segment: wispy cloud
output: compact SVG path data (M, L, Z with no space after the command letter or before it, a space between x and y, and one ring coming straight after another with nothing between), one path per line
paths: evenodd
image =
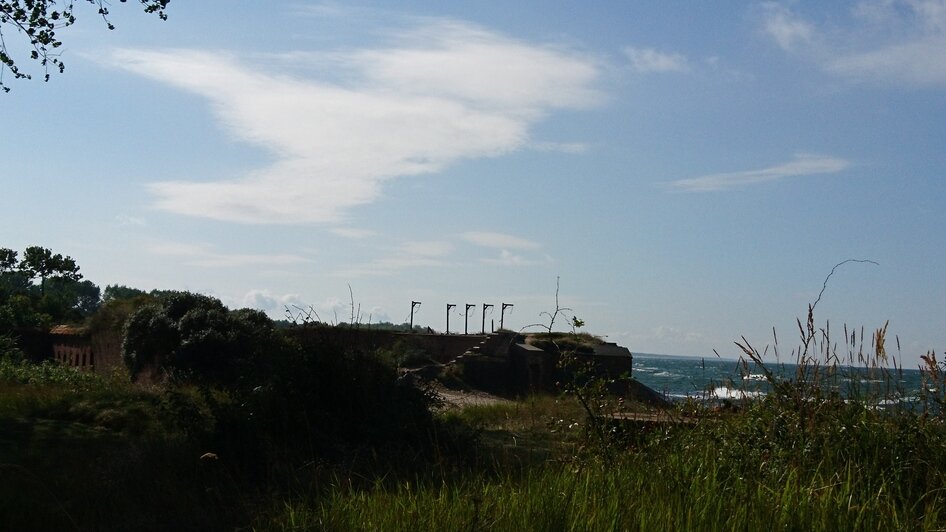
M823 29L792 12L786 5L773 2L764 4L763 28L780 47L789 51L802 52L825 71L849 80L904 86L946 86L946 0L870 0L857 3L851 8L851 25L846 29Z
M332 233L342 237L354 239L364 239L376 235L376 232L370 230L348 227L336 227L330 230Z
M211 246L169 242L152 245L147 249L151 254L176 257L187 263L196 266L218 268L223 267L258 266L287 266L311 262L311 260L298 255L286 254L232 254L215 251Z
M502 249L498 257L484 258L480 259L481 263L502 266L532 266L544 264L549 264L553 262L552 258L547 255L537 258L531 258L508 251L510 250Z
M281 72L267 73L266 68L231 54L193 50L118 50L110 56L113 65L209 99L219 122L237 139L267 148L276 158L271 165L220 181L175 180L150 184L157 208L180 214L247 223L336 223L344 220L349 208L372 202L381 194L383 183L397 177L436 172L465 158L494 157L529 146L531 126L555 109L593 106L600 97L594 86L600 73L596 61L564 47L521 42L478 27L443 20L399 35L396 45L386 48L331 53L334 78L293 78ZM295 61L307 54L294 53Z
M661 52L651 48L647 48L625 47L623 51L630 61L631 68L636 71L641 73L654 72L660 73L669 72L684 72L689 70L690 66L686 57L677 53L671 53Z
M885 83L904 84L922 86L946 86L946 35L933 35L899 44L888 45L875 50L839 57L827 63L827 70L845 77L862 81L880 81Z
M854 14L870 24L860 32L870 37L871 31L890 36L860 44L857 51L837 55L826 62L826 68L830 71L843 76L861 81L874 81L921 86L946 86L946 7L946 0L875 0L860 3L854 9Z
M813 26L802 18L796 15L785 6L775 2L767 2L762 4L763 12L763 30L783 49L788 51L793 50L798 46L810 43L813 38L814 30Z
M670 187L680 191L693 192L718 191L775 181L783 179L811 175L837 173L848 167L850 163L844 159L828 156L805 154L797 154L793 160L785 163L761 169L728 173L713 174L678 180L670 183Z
M540 247L538 243L524 238L503 233L482 231L471 231L460 235L463 240L479 246L500 249L536 249Z

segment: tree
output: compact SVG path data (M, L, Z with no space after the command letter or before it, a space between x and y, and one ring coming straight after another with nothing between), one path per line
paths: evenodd
M123 300L136 298L148 294L145 291L135 288L122 285L107 285L103 293L102 302L108 302L116 300Z
M0 248L0 273L10 272L18 265L17 257L18 253L12 249L6 248Z
M78 321L93 314L99 307L101 303L101 289L89 280L78 281L67 277L52 277L47 282L46 293L40 298L39 305L41 310L58 320Z
M81 316L85 317L90 316L96 312L101 304L101 293L100 288L89 280L84 280L75 284L74 289L74 308Z
M66 64L60 59L58 50L62 45L57 32L76 23L74 0L62 0L58 6L56 0L0 0L0 89L7 93L11 90L3 81L3 73L8 70L14 79L31 79L31 75L22 71L15 59L9 54L3 31L5 27L25 36L31 48L30 59L38 62L44 70L44 82L49 80L51 71L63 72ZM155 13L161 20L166 20L167 16L165 10L171 0L138 0L146 13ZM109 19L108 0L83 0L96 7L108 29L115 29ZM119 0L122 4L128 0Z
M25 250L19 266L21 270L27 273L31 279L40 278L41 296L45 296L47 277L54 276L76 281L82 280L82 276L79 272L79 268L73 258L59 254L52 254L51 250L38 246L30 246Z
M18 270L18 253L12 249L6 248L0 248L0 304L3 304L11 296L15 294L22 294L26 292L30 284L28 277Z
M54 323L78 322L94 313L101 303L100 288L88 280L83 280L75 260L40 246L30 246L21 254L8 248L0 248L0 335L21 328L42 328Z

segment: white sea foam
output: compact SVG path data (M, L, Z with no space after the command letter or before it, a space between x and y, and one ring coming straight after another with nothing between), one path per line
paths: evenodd
M711 397L722 399L732 399L737 400L754 399L762 397L766 394L762 392L754 391L746 391L722 386L724 387L716 387L710 394Z

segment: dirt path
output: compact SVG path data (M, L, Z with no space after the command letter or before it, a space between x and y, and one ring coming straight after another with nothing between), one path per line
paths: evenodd
M513 401L481 391L469 390L466 391L450 389L440 385L436 385L432 388L439 398L443 401L443 409L461 409L470 406L477 406L499 404L513 404Z

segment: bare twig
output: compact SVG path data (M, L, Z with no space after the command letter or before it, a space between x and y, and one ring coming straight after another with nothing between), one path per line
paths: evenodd
M349 290L350 296L350 307L351 311L349 325L354 327L355 321L355 305L354 301L352 288L350 283L347 284Z
M571 313L572 309L567 307L561 307L559 302L560 282L560 276L557 276L556 280L555 303L555 309L554 313L544 312L540 313L540 316L549 316L549 322L547 326L543 324L535 324L524 327L526 328L536 326L542 327L547 329L549 335L552 335L554 324L559 315L564 315L566 311Z
M821 290L817 298L810 307L810 314L820 301L827 287L828 281L834 274L839 267L847 263L855 262L856 263L867 263L879 266L879 263L868 259L847 259L835 265L825 279Z

